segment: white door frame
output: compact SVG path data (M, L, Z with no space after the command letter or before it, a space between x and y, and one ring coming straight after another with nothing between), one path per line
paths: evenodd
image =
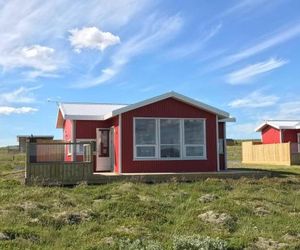
M109 172L113 171L113 163L112 158L113 154L112 149L112 138L113 136L110 128L96 128L96 170L97 172L102 171ZM108 156L101 156L100 147L101 139L100 135L100 131L107 131L108 133L108 144L109 142L108 149Z

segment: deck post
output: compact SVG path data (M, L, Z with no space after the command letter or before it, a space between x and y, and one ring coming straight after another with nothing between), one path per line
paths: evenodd
M30 146L28 141L26 141L25 148L26 148L25 153L26 151L25 156L25 181L28 181L28 179L30 175Z

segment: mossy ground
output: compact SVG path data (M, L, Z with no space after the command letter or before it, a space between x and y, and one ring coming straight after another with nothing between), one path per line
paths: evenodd
M82 184L72 188L68 187L33 187L24 186L22 179L23 173L21 168L24 164L24 155L14 154L1 150L0 155L0 232L10 238L5 240L0 240L0 249L119 249L121 239L128 239L133 240L140 239L145 242L156 242L164 249L172 249L174 237L181 236L197 235L223 239L228 242L229 249L242 249L250 245L260 237L288 244L288 249L300 249L300 222L300 167L282 167L266 166L262 168L282 173L281 177L257 179L245 178L237 180L226 180L208 179L204 181L185 183L172 182L157 184L129 183L113 183L105 185L89 186ZM219 213L226 213L233 219L222 225L203 222L198 216L208 211L213 211ZM235 163L240 162L239 146L228 147L230 161ZM219 198L204 204L199 198L206 194L216 194ZM246 168L239 163L238 167Z

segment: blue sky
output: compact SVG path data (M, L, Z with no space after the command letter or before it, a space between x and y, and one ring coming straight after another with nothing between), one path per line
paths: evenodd
M57 111L55 103L46 100L64 101L119 103L133 103L168 91L173 90L225 110L237 118L237 123L228 125L228 138L256 138L260 135L252 131L263 119L300 119L300 98L298 89L300 76L300 0L231 0L223 1L193 0L185 1L163 0L117 0L113 1L91 0L82 1L66 0L55 1L27 0L0 0L0 145L16 144L16 134L52 134L60 138L63 132L55 128Z

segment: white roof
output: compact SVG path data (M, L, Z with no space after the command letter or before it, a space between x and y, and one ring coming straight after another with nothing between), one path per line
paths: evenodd
M229 113L198 101L182 95L175 92L169 92L162 95L157 96L131 105L113 104L99 104L77 103L59 103L59 110L57 122L57 127L60 128L62 127L63 120L69 119L72 120L105 120L118 115L125 112L136 109L140 107L154 103L168 98L173 98L188 104L215 114L219 117L220 121L235 121L235 119L230 117Z
M114 110L122 108L126 106L127 105L115 104L109 104L77 103L62 103L58 106L61 112L64 119L79 120L105 120L104 116L110 113Z
M265 120L260 126L256 128L256 132L257 132L261 131L264 127L269 126L273 127L277 129L300 129L300 120Z

